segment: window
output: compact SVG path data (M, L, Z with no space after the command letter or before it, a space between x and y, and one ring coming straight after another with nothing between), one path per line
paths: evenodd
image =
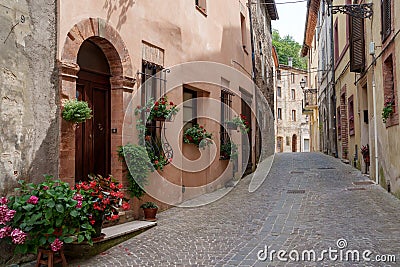
M364 70L365 62L365 52L364 29L364 19L352 16L350 19L350 71L360 73Z
M246 24L246 20L243 14L241 13L240 12L241 29L242 41L242 45L245 52L246 52L247 40Z
M232 98L234 94L230 92L227 88L222 87L221 92L221 116L220 137L220 142L221 146L229 143L230 142L230 138L226 128L228 126L224 123L232 118L231 117ZM223 151L221 149L220 152L220 156L226 157L226 155L223 155ZM227 80L227 84L229 85L229 83ZM224 82L221 83L224 84Z
M279 136L277 138L277 145L276 149L277 147L277 152L283 152L283 137Z
M295 82L295 74L293 73L291 73L291 81L293 85Z
M291 113L292 117L292 121L296 121L296 110L292 110L292 115Z
M281 70L277 70L277 80L281 80Z
M383 67L383 71L384 101L392 104L393 108L393 114L388 118L386 123L386 127L391 127L389 126L397 125L399 122L398 118L397 103L397 96L394 79L395 67L393 61L393 57L391 53L384 61Z
M206 6L206 0L195 0L195 4L197 8L205 14L206 14L207 11Z
M387 39L391 32L391 1L393 0L381 0L381 14L382 18L381 19L382 29L381 34L382 32L382 39L383 41Z
M280 120L282 120L282 109L280 108L278 108L277 113L277 118Z
M281 97L281 87L278 86L277 89L277 96L280 97Z
M295 89L291 89L291 99L294 100L295 100Z
M334 57L336 64L339 58L339 39L338 24L338 20L337 17L334 26Z
M288 136L286 136L286 146L290 146L290 137Z
M196 124L197 124L197 104L196 97L197 99L197 94L196 92L186 88L184 88L183 91L183 102L184 100L183 107L183 125L184 123L183 132L184 132L189 128Z
M355 125L354 120L355 120L354 115L354 97L355 96L351 95L348 100L348 109L349 131L349 135L351 136L355 134L354 125Z

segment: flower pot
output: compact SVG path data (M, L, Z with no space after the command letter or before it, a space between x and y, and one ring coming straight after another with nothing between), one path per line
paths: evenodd
M158 208L145 208L143 209L144 213L144 216L146 221L154 221L158 220L156 218L156 214L158 210Z
M162 122L166 120L166 118L164 117L154 117L153 120L156 121L162 121Z
M95 231L96 232L92 234L92 238L97 238L101 237L101 235L103 220L101 219L97 219L93 225L93 227Z
M238 127L236 123L232 122L226 122L226 128L230 130L237 130L237 126Z

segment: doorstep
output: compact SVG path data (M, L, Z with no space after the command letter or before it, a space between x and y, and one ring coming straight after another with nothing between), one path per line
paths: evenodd
M125 241L130 239L139 234L157 225L157 222L137 221L132 221L121 224L104 228L102 229L102 233L106 235L104 238L98 241L94 241L92 246L85 242L79 243L81 244L75 243L65 244L64 252L68 259L81 258L86 258L94 256L103 252Z

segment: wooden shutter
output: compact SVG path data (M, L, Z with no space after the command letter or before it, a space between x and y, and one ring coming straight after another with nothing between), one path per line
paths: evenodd
M384 40L390 35L391 31L391 0L381 0L382 2L381 7L382 25L382 39Z
M364 29L364 18L359 18L352 16L350 19L350 71L353 72L361 73L365 66L365 52Z

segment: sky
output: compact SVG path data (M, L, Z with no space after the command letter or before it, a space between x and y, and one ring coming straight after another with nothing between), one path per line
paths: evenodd
M279 18L278 20L272 22L272 28L278 30L281 37L288 35L291 35L299 44L303 45L305 20L307 8L307 1L297 0L275 0L276 5ZM298 2L296 3L288 3L290 2Z

